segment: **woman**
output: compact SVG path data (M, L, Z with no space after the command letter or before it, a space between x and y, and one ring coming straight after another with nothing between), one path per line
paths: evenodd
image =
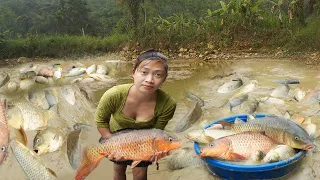
M133 84L129 84L119 85L112 88L105 92L100 101L95 116L95 120L99 131L101 135L100 142L102 142L113 134L112 133L126 129L136 129L151 128L164 129L168 122L173 116L176 106L176 102L171 96L160 89L168 74L168 70L167 57L160 53L152 49L139 55L132 71ZM147 167L156 160L168 155L169 151L164 153L158 154L148 160L140 163L134 168L132 170L134 180L147 180ZM114 180L126 180L126 171L127 165L131 165L132 161L124 160L123 157L117 157L113 154L107 157L114 162Z

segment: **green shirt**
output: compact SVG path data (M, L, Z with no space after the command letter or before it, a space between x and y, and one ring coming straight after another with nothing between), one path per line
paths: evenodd
M151 128L164 129L168 122L173 116L176 108L176 103L174 99L167 93L160 89L156 90L157 96L156 103L154 111L154 117L148 120L136 120L130 117L125 116L122 112L128 95L129 91L133 84L126 84L122 85L115 86L106 91L101 98L95 114L95 121L98 127L109 128L111 132L113 132L124 129L136 129Z

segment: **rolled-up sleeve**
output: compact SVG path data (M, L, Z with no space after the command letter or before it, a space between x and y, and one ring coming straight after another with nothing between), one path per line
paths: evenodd
M99 102L97 109L95 113L94 119L97 126L97 127L102 128L109 128L109 124L110 118L112 114L115 111L116 107L116 101L115 101L117 94L117 90L114 86L113 88L111 88L104 93Z
M174 114L176 107L176 102L171 96L165 104L162 112L157 119L156 123L154 128L163 130L167 124L169 120L171 120Z

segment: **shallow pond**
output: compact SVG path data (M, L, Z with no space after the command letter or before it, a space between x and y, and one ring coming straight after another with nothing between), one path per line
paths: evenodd
M240 110L229 111L231 110L224 105L234 94L238 93L240 88L228 93L218 93L218 90L224 83L236 78L243 79L243 86L247 84L252 80L256 80L257 83L254 91L249 92L250 97L257 99L260 102L254 113L259 113L283 115L287 111L294 115L300 115L304 117L311 117L312 123L320 127L320 114L319 102L306 105L302 102L298 102L293 98L295 92L298 88L306 92L306 99L311 92L320 88L320 78L319 67L311 66L307 66L301 62L281 59L241 59L243 60L225 61L216 61L208 62L193 60L171 60L169 66L169 75L166 82L162 88L173 96L178 101L178 106L172 122L182 119L189 110L184 104L186 98L186 92L190 92L203 99L205 104L202 108L202 115L199 119L191 128L198 128L223 117L233 115L239 113L248 113ZM70 106L66 103L58 109L58 115L60 119L67 122L54 122L51 119L48 125L63 129L67 125L66 131L70 131L74 123L84 123L93 126L80 134L80 143L83 147L90 144L98 143L99 135L94 126L93 117L94 111L99 99L108 87L104 88L99 88L91 93L90 100L78 96L77 101L89 104L83 105ZM171 170L167 168L166 159L160 160L160 170L157 171L154 165L149 167L149 179L155 180L160 179L180 179L195 180L220 179L208 172L205 166L197 167L188 167L178 170ZM44 63L39 61L39 64L46 65L51 65L57 63L61 63L64 68L73 65L89 66L94 63L97 64L112 62L112 70L110 76L117 80L111 84L114 85L132 82L131 75L132 63L125 62L103 57L104 58L88 59L73 61L54 60ZM40 156L44 161L57 175L59 179L73 179L75 174L68 161L66 143L57 151L45 154ZM283 179L319 179L320 177L318 170L320 166L320 158L319 153L310 153L309 152L303 160L299 167L292 173ZM1 179L24 179L25 175L14 158L10 150L9 154L4 164L0 166ZM279 98L273 101L265 102L273 91L281 85L275 82L276 80L292 79L299 80L300 84L295 84L289 85L289 92L287 96ZM105 158L100 164L86 179L112 179L113 172L112 163ZM32 63L28 63L13 67L7 68L1 68L1 71L6 71L10 73L12 79L17 78L19 73L19 69ZM15 93L2 91L1 94L8 96L9 100L17 99L25 97L25 92ZM28 136L28 147L32 149L34 136L38 132L35 130L31 130L26 132ZM80 115L81 108L87 108L81 113L86 113L86 115ZM131 179L131 173L128 169L128 179ZM185 140L191 147L192 141ZM67 84L59 84L59 88ZM179 134L183 139L183 132ZM36 88L38 91L42 86Z

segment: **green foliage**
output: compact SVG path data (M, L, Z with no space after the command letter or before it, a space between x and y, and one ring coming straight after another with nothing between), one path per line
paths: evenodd
M306 27L295 30L295 31L292 37L287 45L292 51L301 50L319 50L320 48L320 30L319 26L320 22L320 14L314 14L314 15L306 19Z
M52 36L36 36L30 35L26 38L22 39L14 39L4 40L4 43L0 43L4 50L4 53L0 54L0 58L16 58L21 56L30 57L58 57L73 56L91 54L103 53L111 51L117 50L120 45L128 40L128 36L119 34L115 34L109 37L100 38L89 36L72 36L68 35Z

